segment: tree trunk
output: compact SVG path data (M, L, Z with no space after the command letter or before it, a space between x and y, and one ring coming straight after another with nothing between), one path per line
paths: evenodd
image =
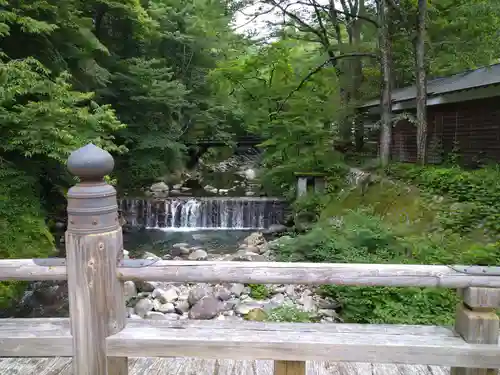
M352 86L352 98L357 103L360 98L360 92L363 79L363 74L361 57L353 59L351 67L352 67L352 77L353 81ZM356 151L362 151L364 144L364 123L358 118L356 117L354 127L354 138ZM361 35L362 19L356 18L352 23L352 28L351 32L352 40L352 45L354 49L360 48L361 40ZM358 14L362 16L365 15L365 0L360 0L359 3Z
M380 162L382 166L387 166L390 160L392 129L392 115L391 84L392 64L391 41L389 29L390 17L390 11L387 0L378 0L380 31L379 41L381 53L382 83L381 118L380 151Z
M418 0L417 33L417 38L415 46L416 66L416 88L417 92L416 97L417 121L417 159L419 163L423 165L426 163L427 153L427 112L426 105L427 93L425 59L425 47L426 23L427 0Z

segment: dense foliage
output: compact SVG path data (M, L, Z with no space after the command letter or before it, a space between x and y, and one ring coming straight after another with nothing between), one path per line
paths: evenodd
M363 127L355 106L380 92L379 10L374 0L343 1L337 10L316 1L265 0L248 12L246 8L256 1L196 0L88 0L34 0L0 1L0 133L3 141L0 145L0 258L46 256L55 248L49 226L65 206L65 193L73 181L65 170L64 162L70 152L90 141L114 153L117 165L112 179L121 188L137 188L181 174L189 158L198 151L197 140L204 138L223 140L231 147L237 136L249 133L263 137L261 185L268 194L295 198L294 172L321 172L328 176L329 194L294 203L298 221L315 222L318 227L296 240L311 251L306 254L294 246L286 250L291 259L361 261L402 261L412 242L417 262L457 259L454 253L442 252L432 257L436 236L424 242L385 226L376 215L388 218L377 203L368 221L356 211L346 215L346 224L320 231L326 213L334 210L330 197L336 196L342 187L347 166L344 155L354 144L358 150L363 147ZM500 51L497 36L500 12L494 2L483 0L430 1L428 28L428 70L431 75L451 73L495 61ZM441 210L437 216L435 226L461 234L485 227L490 235L498 233L498 171L492 168L474 172L435 168L422 170L399 167L390 172L395 176L411 180L428 192L443 194L461 204L453 211ZM394 87L413 82L413 51L415 2L400 0L390 29L394 53ZM231 24L237 14L245 13L255 20L264 14L275 14L277 21L267 28L271 37L262 40L238 34ZM494 243L461 254L466 259L490 263ZM16 295L21 286L1 284L0 305ZM352 311L354 321L367 311ZM356 229L355 236L345 230L347 225ZM253 293L266 293L256 285ZM408 302L402 293L399 304ZM433 293L421 296L432 300ZM382 319L383 312L372 319Z

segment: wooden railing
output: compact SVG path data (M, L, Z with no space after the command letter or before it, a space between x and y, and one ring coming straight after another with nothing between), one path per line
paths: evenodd
M122 233L118 220L115 190L102 179L113 170L113 160L108 153L91 144L71 154L67 167L81 180L68 192L68 227L66 235L66 259L0 260L0 280L68 280L70 318L4 319L0 321L0 357L26 357L73 356L74 375L128 375L127 357L189 357L241 359L266 359L275 361L275 375L305 375L305 360L439 365L452 367L452 374L493 374L500 367L499 320L494 310L500 306L500 273L496 267L423 265L269 263L247 262L210 262L122 260ZM455 328L408 325L310 324L180 320L176 321L128 320L122 284L127 280L218 283L226 282L279 284L327 284L369 286L409 286L458 288L463 300L458 307Z

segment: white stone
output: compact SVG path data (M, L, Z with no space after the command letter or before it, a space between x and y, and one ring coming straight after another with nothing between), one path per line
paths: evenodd
M242 303L238 304L235 308L235 311L239 314L244 315L248 314L251 310L258 308L262 308L262 304L257 302L244 302L246 303Z
M230 291L231 293L237 296L240 296L245 288L244 284L236 283L232 285Z
M128 301L133 298L137 296L138 294L137 288L134 282L132 281L125 281L124 284L124 293L126 301Z
M158 309L156 309L160 312L165 313L174 313L175 311L175 307L173 303L167 303L160 305Z
M158 288L153 291L152 296L154 298L158 299L161 304L170 303L168 302L173 302L178 299L178 293L176 289L177 288L171 287L169 289L165 290Z
M128 317L131 319L136 320L142 320L142 317L138 315L134 314L132 314Z
M190 254L189 253L188 259L191 260L206 260L208 257L208 255L206 251L202 250L195 250L195 251Z
M151 311L153 308L153 303L150 299L145 298L138 301L134 309L136 314L140 316L140 317L144 317L145 316L147 312Z
M151 185L150 190L154 192L168 192L169 188L167 184L164 182L158 182Z
M153 312L151 311L147 313L146 312L145 319L158 320L166 320L166 318L164 314L160 312Z

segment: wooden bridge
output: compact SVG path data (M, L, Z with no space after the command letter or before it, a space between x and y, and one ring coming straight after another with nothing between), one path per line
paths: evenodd
M484 375L496 373L500 367L499 320L494 310L500 306L500 274L497 267L379 264L310 264L302 263L210 262L122 260L122 234L118 220L115 190L102 179L113 170L113 160L108 153L92 145L88 145L69 156L68 167L81 180L68 192L68 229L66 235L66 259L14 259L0 260L0 280L68 280L70 319L4 319L0 321L0 358L0 373L5 374L26 374L125 375L139 374L198 375L209 374L296 375L313 374L400 374L409 367L416 374L443 374L442 367L451 367L452 374ZM180 321L128 320L122 284L125 280L146 281L218 283L230 282L262 284L323 284L406 287L441 287L458 289L463 301L458 305L455 327L400 325L321 324L205 321L186 320ZM352 364L356 364L356 371L342 371ZM373 364L384 364L375 373Z

